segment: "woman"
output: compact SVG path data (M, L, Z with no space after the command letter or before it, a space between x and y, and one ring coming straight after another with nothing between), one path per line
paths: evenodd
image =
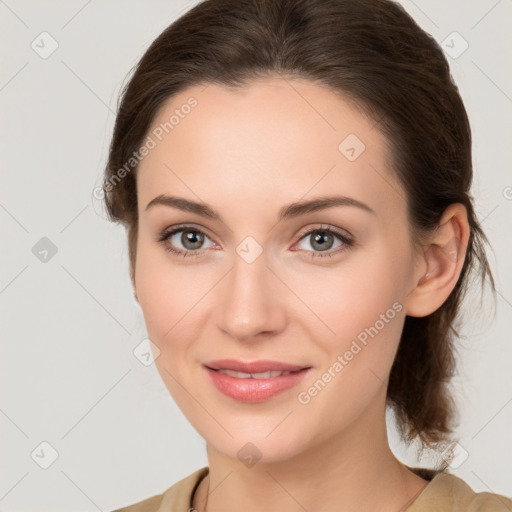
M425 447L443 450L454 431L456 410L447 385L454 370L454 325L472 269L493 281L482 243L487 240L477 221L469 192L472 178L471 133L466 112L441 49L398 4L385 0L207 0L197 5L163 31L143 56L123 93L115 126L103 189L110 218L127 226L133 292L142 309L157 369L173 398L207 444L208 464L158 495L118 510L128 511L335 510L423 511L512 510L511 499L494 493L475 493L463 480L448 472L449 458L434 469L412 468L398 461L389 447L385 422L386 405L394 411L403 441L419 440Z

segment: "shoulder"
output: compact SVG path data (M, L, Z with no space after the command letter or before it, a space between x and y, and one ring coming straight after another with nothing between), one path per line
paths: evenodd
M499 494L488 492L476 492L462 479L452 474L445 472L439 472L432 479L406 512L430 512L434 510L442 512L512 512L512 498Z
M162 501L163 493L143 500L133 504L122 507L111 512L156 512L160 506Z
M208 474L209 470L208 465L198 470L179 481L174 484L161 494L155 495L133 504L127 505L110 512L156 512L180 510L186 512L191 508L191 499L200 481Z

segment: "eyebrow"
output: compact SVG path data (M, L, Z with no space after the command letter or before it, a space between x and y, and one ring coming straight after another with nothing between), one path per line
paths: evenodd
M356 207L375 215L377 214L373 209L364 203L353 198L345 196L324 196L316 198L292 203L283 207L279 210L278 217L279 222L336 206L349 206ZM179 197L161 194L150 201L146 207L146 211L158 205L161 205L174 208L199 215L203 217L223 222L220 214L207 204Z

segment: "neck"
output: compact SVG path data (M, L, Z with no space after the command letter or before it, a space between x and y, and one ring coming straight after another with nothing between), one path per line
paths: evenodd
M406 510L426 486L428 482L413 473L397 460L391 451L388 443L385 416L385 395L380 407L370 407L345 431L321 441L290 459L267 462L262 459L253 466L249 468L239 461L215 450L212 446L208 446L209 473L199 486L193 500L193 507L200 512L233 512L243 510L247 512L265 511L294 512L301 510L331 512L354 510L372 510L382 512L400 512Z

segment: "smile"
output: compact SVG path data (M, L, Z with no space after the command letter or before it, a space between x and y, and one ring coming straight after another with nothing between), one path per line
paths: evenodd
M225 369L221 369L217 370L213 370L224 374L229 375L236 378L245 379L249 378L258 379L266 379L278 377L291 374L296 372L286 371L270 371L255 373L249 373L231 370ZM296 371L301 371L300 369Z
M264 402L298 385L306 375L312 368L303 368L295 371L287 370L279 370L251 373L225 369L213 369L203 365L203 368L216 389L224 395L239 402L250 403Z

